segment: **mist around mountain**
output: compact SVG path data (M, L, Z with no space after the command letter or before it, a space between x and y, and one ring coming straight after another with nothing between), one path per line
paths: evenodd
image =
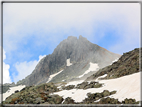
M97 70L106 66L116 59L120 57L121 55L113 53L97 45L90 42L85 38L80 35L78 39L76 38L78 37L70 36L64 40L56 47L51 55L48 55L42 59L41 60L37 65L31 74L24 79L17 82L17 85L21 85L20 84L28 86L37 85L42 84L40 83L45 83L49 80L50 76L61 71L62 69L62 72L60 73L51 80L50 82L62 82L63 80L67 82L67 81L78 80L82 78L78 78L81 75L92 65L90 64L98 64L96 65L98 69L94 69L94 73ZM91 75L92 74L85 73L83 76L87 76L81 79L85 79L86 77ZM67 63L71 63L70 67L69 65L68 67Z
M3 104L44 104L48 105L53 104L72 104L76 105L81 104L95 104L94 106L97 104L108 104L104 106L110 106L114 105L115 106L121 104L119 105L130 106L140 106L141 99L140 94L140 76L141 72L139 72L139 53L142 49L137 48L129 52L123 54L118 60L118 61L112 63L112 64L105 67L99 70L85 80L76 80L68 82L54 82L56 83L51 82L45 83L35 86L26 86L25 88L15 91L13 94L6 98Z

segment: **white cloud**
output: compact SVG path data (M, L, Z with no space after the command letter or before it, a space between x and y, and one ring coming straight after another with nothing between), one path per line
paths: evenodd
M133 42L133 38L139 38L140 35L136 32L139 32L140 24L140 5L137 3L82 3L32 3L20 3L13 3L11 4L4 4L4 40L5 44L4 45L7 50L8 48L8 51L14 50L20 45L16 45L21 43L21 41L24 41L27 36L32 36L34 35L31 34L36 33L34 36L38 36L44 40L39 43L38 39L36 45L42 45L48 42L49 41L53 41L51 45L50 46L54 45L54 42L57 42L59 39L65 37L62 35L56 35L52 36L46 34L51 33L55 32L55 34L61 31L70 36L70 35L77 36L82 34L90 40L94 40L96 43L101 40L102 37L106 35L104 33L107 28L111 27L115 29L121 34L121 40L125 40L120 44L116 44L120 46L119 47L127 49L127 45L126 47L125 44L127 41L130 46L134 43L137 44L137 40ZM102 32L102 35L93 35L99 30ZM103 24L104 28L101 29L97 29L100 24ZM116 51L112 49L114 48L109 48L113 51ZM122 51L120 48L118 51Z
M9 71L10 66L4 62L3 63L3 83L11 83L11 81ZM6 58L6 53L3 49L3 62Z
M44 57L46 56L44 54L43 56L41 55L40 54L38 62L37 60L26 62L28 61L21 62L17 62L15 65L16 70L18 71L18 75L16 75L13 73L14 82L16 82L23 79L27 76L30 75L35 68L39 61Z
M115 29L119 36L118 42L108 47L108 49L113 52L120 53L126 52L131 50L138 46L139 42L140 32L140 4L136 3L32 3L5 3L3 6L3 18L4 22L3 31L4 35L3 36L4 49L5 49L7 53L12 54L13 49L16 52L18 48L21 49L21 43L26 43L28 37L37 38L32 45L36 47L41 46L47 46L52 48L55 44L68 36L72 35L73 36L77 36L81 35L85 37L91 41L95 41L96 45L105 35L105 31L109 28ZM29 62L17 62L15 66L19 73L18 76L14 76L16 81L22 78L31 73L38 61L34 60ZM61 31L63 35L59 35ZM95 34L99 31L99 35ZM20 53L17 54L20 55Z

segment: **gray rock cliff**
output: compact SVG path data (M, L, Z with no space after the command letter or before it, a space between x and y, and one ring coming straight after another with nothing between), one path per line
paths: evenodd
M77 73L79 75L84 72L85 69L88 69L89 65L88 66L89 62L96 63L98 64L100 68L101 68L108 65L109 64L115 59L120 57L120 55L113 53L97 45L90 42L85 38L81 36L80 35L78 40L77 37L71 36L69 36L69 37L61 42L54 50L52 54L48 55L41 60L37 65L32 73L24 79L16 83L19 84L23 84L28 86L31 85L35 85L39 84L44 83L48 80L50 75L59 72L60 70L64 70L62 74L64 73L65 75L65 72L68 76L74 74L72 77L73 79ZM70 61L73 65L68 67L66 62L70 57ZM87 68L83 67L86 65ZM60 75L61 77L61 74Z

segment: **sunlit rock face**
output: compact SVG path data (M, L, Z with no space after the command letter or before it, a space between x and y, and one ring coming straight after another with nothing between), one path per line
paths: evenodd
M54 50L52 54L48 55L42 59L41 60L37 65L34 70L31 74L21 81L18 82L18 84L21 84L29 86L30 85L37 85L42 83L46 83L51 75L63 70L63 72L55 76L51 81L52 82L59 82L63 80L65 80L69 81L75 78L80 75L82 75L85 71L89 69L90 63L95 63L97 64L99 68L101 68L108 65L117 58L121 57L120 56L120 55L113 53L97 45L90 42L85 38L81 36L79 36L79 38L73 36L69 36L69 37L61 42ZM69 76L70 74L70 77L66 77Z

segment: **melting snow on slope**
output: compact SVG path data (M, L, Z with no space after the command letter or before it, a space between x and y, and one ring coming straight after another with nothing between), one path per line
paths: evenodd
M63 70L60 71L54 74L50 75L50 76L47 82L45 83L47 83L52 80L53 76L54 77L63 71Z
M3 93L3 101L9 96L13 93L15 93L16 90L20 90L19 91L23 89L25 86L26 85L18 85L20 86L10 87L10 89L5 93Z
M70 59L71 58L67 59L67 66L73 65L72 64L71 62L70 64Z
M100 80L97 79L102 78L103 78L107 76L107 74L103 74L105 75L100 76L95 80L96 82Z
M78 78L84 77L83 76L91 71L95 71L99 69L99 68L98 64L94 63L91 63L90 61L90 65L89 69L84 72L84 74L80 75Z
M99 80L100 83L104 83L106 85L100 88L92 88L84 90L83 89L79 89L65 90L54 93L55 94L59 94L57 95L63 96L63 98L71 97L71 98L75 100L75 102L80 102L86 98L87 97L87 93L91 92L89 93L103 92L103 90L107 90L112 91L116 90L117 92L117 93L110 96L113 98L115 98L119 100L120 101L124 100L126 98L133 98L137 100L135 101L140 101L140 94L141 96L140 91L140 72L136 73L129 75L114 79L104 80Z
M118 61L119 58L117 58L113 61L112 62L110 65L111 65L115 62Z
M65 86L71 85L75 85L76 87L76 85L81 83L85 80L80 80L76 81L73 81L66 84Z

